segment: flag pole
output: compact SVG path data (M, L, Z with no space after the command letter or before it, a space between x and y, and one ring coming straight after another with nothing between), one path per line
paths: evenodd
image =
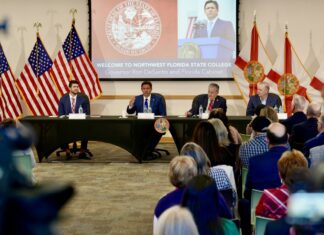
M34 26L36 29L36 79L37 77L36 81L38 84L39 72L39 63L38 46L39 30L42 26L43 25L39 22L35 22L34 25ZM36 92L38 96L39 94L39 86L37 86L37 90Z
M287 82L288 77L286 75L284 78L284 100L286 100L286 96L287 96L286 92L287 84L288 80ZM286 22L285 25L285 41L288 36L288 22ZM286 112L288 112L285 101L284 104L285 102L284 108ZM286 48L285 49L285 57L288 55L286 55L287 51L286 53L287 48ZM285 58L285 64L287 62L287 58ZM286 44L285 42L285 48L286 46Z
M77 12L77 9L73 8L68 12L72 15L72 21L71 30L69 34L69 61L70 71L69 80L72 80L72 68L71 64L72 56L72 45L73 47L72 38L72 30L75 25L75 16Z

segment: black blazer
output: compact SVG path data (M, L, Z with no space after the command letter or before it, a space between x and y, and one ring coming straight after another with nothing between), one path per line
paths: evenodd
M201 104L203 108L204 113L205 112L208 106L209 102L208 95L206 94L202 94L195 97L192 103L192 108L188 111L193 114L191 115L195 115L199 114L199 108ZM216 96L213 106L213 110L215 108L222 108L225 113L226 113L227 109L226 99L220 96Z

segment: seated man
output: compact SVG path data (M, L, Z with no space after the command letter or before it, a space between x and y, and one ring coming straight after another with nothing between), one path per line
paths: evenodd
M251 96L249 100L246 112L247 117L248 116L252 116L254 115L254 111L257 106L261 104L268 106L275 107L275 106L278 108L282 106L281 98L277 95L269 92L270 88L269 84L265 82L259 82L257 86L257 95Z
M127 113L131 114L133 113L150 112L154 113L155 115L159 115L166 116L166 107L165 102L163 96L156 94L152 94L152 83L149 81L143 81L141 85L142 95L134 96L129 102L127 109ZM152 160L160 156L153 152L153 151L156 146L160 140L163 134L154 131L153 135L150 142L150 146L148 147L146 155L144 156L145 160Z
M208 87L208 94L200 95L193 100L192 107L186 114L186 116L198 115L199 113L199 107L202 105L204 113L207 109L210 113L210 111L216 108L222 110L225 114L227 110L226 99L220 96L218 96L219 90L219 85L215 83L210 83Z
M79 91L79 82L75 80L71 80L69 83L70 92L62 96L59 102L59 108L58 110L59 116L71 114L69 113L78 113L78 109L79 111L81 106L83 110L83 113L90 114L88 107L87 100L84 95L80 94ZM82 140L81 143L81 148L79 156L79 158L84 159L90 159L86 154L88 140ZM61 148L66 151L66 154L68 158L69 158L71 154L70 151L68 144L65 145Z

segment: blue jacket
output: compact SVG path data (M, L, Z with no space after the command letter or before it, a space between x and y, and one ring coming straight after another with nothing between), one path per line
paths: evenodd
M152 110L152 111L155 115L159 115L166 116L166 108L165 103L162 96L151 93L150 106ZM144 100L143 95L138 95L140 96L136 96L134 104L132 108L130 109L127 105L127 113L131 114L135 112L136 114L139 113L143 112L143 105L144 107L143 100Z
M71 103L69 93L66 93L66 94L62 96L59 102L59 108L58 110L59 116L66 115L72 113L71 107ZM83 109L83 113L85 113L88 115L90 115L90 111L88 108L88 101L83 95L79 95L78 93L75 106L75 113L79 113L78 112L80 105L81 105Z
M246 199L250 200L251 196L252 189L264 190L264 189L280 187L281 183L278 172L277 163L281 156L283 152L284 152L288 149L283 146L274 146L264 153L250 158L249 163L248 171L244 196Z
M252 116L254 115L254 111L257 106L261 104L261 101L259 96L257 95L255 95L250 97L247 108L246 113L247 116ZM270 106L273 107L277 106L278 108L283 105L282 104L280 97L278 95L271 93L269 93L266 102L266 106Z
M306 157L308 157L310 153L311 152L309 152L311 148L316 147L322 145L324 145L324 132L322 132L317 135L317 136L312 138L307 141L306 142L304 146L304 153Z
M286 128L288 133L291 134L293 126L299 123L303 122L307 120L307 116L302 112L297 112L292 115L292 116L281 122Z
M201 104L203 108L204 113L205 112L208 105L209 105L209 101L207 93L202 95L198 95L196 100L195 98L192 104L192 108L188 111L194 115L198 115L199 113L199 108ZM216 97L213 104L213 109L216 108L222 108L225 113L226 113L227 109L226 99L220 96L216 96Z

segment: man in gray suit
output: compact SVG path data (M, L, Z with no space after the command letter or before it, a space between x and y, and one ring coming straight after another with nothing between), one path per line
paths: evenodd
M213 0L209 0L205 2L204 9L207 19L207 21L201 22L196 22L195 27L194 38L221 37L228 40L235 42L235 35L234 28L231 22L220 19L218 16L219 7L217 2Z

